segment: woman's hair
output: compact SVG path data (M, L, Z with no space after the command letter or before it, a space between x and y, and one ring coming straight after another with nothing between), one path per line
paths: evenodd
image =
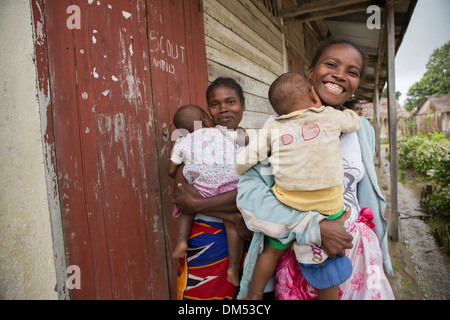
M359 100L348 100L350 101L346 101L343 105L344 106L347 108L351 108L356 104L361 104Z
M216 88L221 86L225 86L235 90L238 95L239 98L241 103L245 102L245 100L242 87L233 79L224 77L219 77L210 84L207 89L206 93L206 97L207 101L209 101L209 97L212 91Z
M329 48L330 46L338 44L346 44L353 47L361 54L362 60L362 66L360 78L361 80L364 76L366 71L367 56L365 52L356 44L353 42L349 40L341 39L332 39L322 43L320 47L317 49L315 54L311 62L311 66L313 69L316 65L319 59L325 50Z

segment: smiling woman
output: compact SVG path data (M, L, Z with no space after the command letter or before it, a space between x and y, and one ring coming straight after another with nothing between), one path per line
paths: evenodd
M383 216L387 204L377 182L377 177L373 161L374 151L374 131L367 119L361 118L361 128L356 132L342 134L340 138L340 149L344 171L343 188L344 204L351 211L337 219L318 219L318 213L297 211L297 216L303 227L299 243L311 245L321 242L320 248L332 259L337 256L348 256L352 264L352 273L349 279L340 285L339 297L344 300L365 299L393 299L394 297L385 273L393 275L392 267L387 246L387 221ZM364 73L366 59L364 54L357 46L346 40L330 40L322 45L315 55L308 73L308 77L322 103L340 110L343 103L351 98L357 88ZM294 209L280 204L273 192L274 178L266 170L262 170L264 164L260 163L242 175L238 187L237 206L249 216L254 215L259 225L275 225L279 227L280 221L290 215ZM300 270L295 253L291 248L281 257L275 272L274 291L276 299L318 299L318 291L307 282L305 274ZM251 281L260 250L264 245L264 233L255 231L245 262L238 298L245 298L249 296ZM321 239L316 241L313 237L320 234ZM321 162L334 161L325 157ZM292 175L298 174L298 170L292 170ZM305 218L309 219L307 224L303 222Z
M175 178L175 185L179 187L174 193L174 202L184 214L195 214L190 233L186 255L180 259L177 283L178 291L177 299L206 300L217 300L232 299L236 287L239 283L239 270L242 251L238 247L244 248L241 240L238 245L233 245L235 236L229 232L235 230L244 241L250 236L249 232L236 206L237 186L225 182L223 178L218 185L211 188L216 194L204 198L184 177L180 166ZM221 128L225 131L227 136L237 129L243 115L245 104L242 88L233 78L218 78L210 84L207 90L207 109L217 129ZM234 158L239 149L232 141L232 150L222 154L228 155L224 165L216 163L210 166L209 172L205 173L205 179L210 180L217 176L219 170L230 177L234 171ZM220 153L220 145L215 143L213 147L215 154ZM227 192L223 192L225 184L228 184ZM226 141L230 141L227 137Z
M221 125L233 130L237 129L239 124L242 119L245 108L245 100L241 86L236 83L232 78L217 78L208 88L207 92L208 110L212 119L216 125Z
M324 105L335 106L340 106L346 101L350 99L356 90L364 73L366 62L365 54L349 42L345 41L341 41L329 46L327 42L319 49L312 61L311 66L308 72L308 78L314 87Z

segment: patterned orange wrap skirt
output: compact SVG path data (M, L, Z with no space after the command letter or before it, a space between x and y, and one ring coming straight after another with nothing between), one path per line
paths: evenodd
M228 255L226 233L224 223L207 221L196 219L192 225L185 257L180 259L177 278L177 300L232 300L236 287L227 281Z

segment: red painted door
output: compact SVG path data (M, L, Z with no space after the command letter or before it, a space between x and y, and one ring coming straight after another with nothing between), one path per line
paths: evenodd
M56 156L46 165L56 172L55 192L59 195L67 265L77 265L80 269L81 289L70 289L70 299L167 299L176 297L175 286L177 262L170 257L174 245L176 224L171 214L172 181L166 176L167 162L171 149L172 115L179 106L188 103L204 105L207 80L202 7L199 0L110 0L88 1L54 0L32 0L35 34L40 34L35 43L37 57L46 57L47 61L37 61L39 83L48 83L49 112L43 116L46 122L45 147Z

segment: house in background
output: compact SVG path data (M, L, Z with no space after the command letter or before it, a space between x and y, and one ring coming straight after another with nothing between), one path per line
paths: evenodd
M179 106L189 103L204 105L206 85L219 76L233 77L243 86L247 107L241 127L258 130L272 111L267 98L268 87L279 74L289 71L306 73L315 51L322 41L332 38L350 39L362 47L368 55L367 76L356 92L356 99L374 101L376 111L380 93L385 84L394 92L394 57L406 31L417 1L403 0L371 1L367 0L317 1L273 0L25 0L0 2L0 85L2 96L0 103L0 189L0 299L175 299L177 263L171 256L176 236L176 223L172 217L172 182L165 173L171 148L172 116ZM395 111L389 120L395 120Z
M448 136L450 133L450 94L439 94L441 95L427 96L411 111L411 116L415 118L415 127L418 132L426 133L431 132L445 132Z
M385 141L389 138L388 127L388 98L381 98L379 106L380 128L380 139ZM407 122L410 117L410 113L397 101L396 102L397 126L397 137L399 138L406 134ZM362 116L370 120L373 124L374 120L374 110L373 103L369 102L362 102Z

